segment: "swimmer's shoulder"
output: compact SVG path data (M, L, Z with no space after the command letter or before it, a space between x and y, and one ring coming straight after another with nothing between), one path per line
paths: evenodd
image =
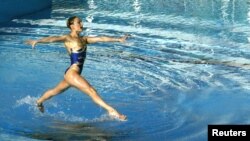
M67 40L69 40L71 38L69 34L66 34L61 36Z
M87 41L88 37L89 36L81 36L82 40L83 40Z

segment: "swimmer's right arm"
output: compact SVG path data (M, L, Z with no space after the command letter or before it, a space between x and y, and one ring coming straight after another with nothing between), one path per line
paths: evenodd
M36 40L26 40L25 43L31 45L33 49L34 47L35 49L36 44L39 43L49 43L56 42L65 41L66 39L66 35L62 36L52 36L43 38Z

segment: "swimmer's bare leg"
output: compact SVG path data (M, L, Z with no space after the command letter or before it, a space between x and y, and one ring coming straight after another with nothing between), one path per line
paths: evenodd
M70 70L68 70L67 74L65 76L65 80L71 85L77 88L91 97L94 102L105 109L109 114L109 115L113 117L118 118L121 120L126 120L127 118L126 116L121 114L116 110L105 102L102 99L98 94L94 88L82 77L79 74L76 70L72 69Z
M68 83L64 80L62 80L57 86L53 88L46 91L36 102L37 106L39 110L39 111L43 113L44 112L44 108L43 103L44 102L52 97L61 93L66 90L66 89L70 87Z

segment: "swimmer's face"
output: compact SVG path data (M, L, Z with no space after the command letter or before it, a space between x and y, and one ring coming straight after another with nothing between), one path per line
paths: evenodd
M74 30L79 31L79 32L83 31L83 24L81 19L77 17L77 19L76 17L71 25L71 29Z

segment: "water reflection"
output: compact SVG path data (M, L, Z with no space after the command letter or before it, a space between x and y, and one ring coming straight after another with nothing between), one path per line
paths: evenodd
M133 24L134 27L139 28L141 27L140 22L141 24L141 13L140 15L141 7L141 2L138 0L134 0L133 4L132 5L134 10L136 14Z
M248 5L248 7L247 18L249 25L250 23L250 1Z
M247 20L250 26L250 3L249 1L248 6L247 19ZM250 41L250 34L248 32L248 37L247 38L249 43Z
M141 8L141 4L139 0L134 0L133 7L136 13L140 12Z
M59 3L58 9L53 10L51 20L30 20L23 25L29 25L24 28L1 28L0 31L6 35L0 37L5 41L1 44L5 50L2 54L5 64L13 64L4 66L6 74L2 72L1 84L11 84L8 89L4 87L3 92L12 94L18 93L19 98L31 93L37 96L41 88L54 85L54 81L39 76L55 77L61 73L57 69L64 69L68 64L68 56L63 56L66 51L53 44L49 47L40 45L35 52L27 51L23 52L27 46L14 45L13 41L29 38L38 38L42 36L62 34L62 31L68 32L65 26L65 18L74 14L84 17L91 26L95 34L118 35L128 31L136 36L128 40L133 44L96 44L89 50L88 61L84 73L111 103L115 104L132 119L121 130L125 130L127 134L120 133L117 140L122 140L125 136L132 140L136 137L144 138L152 138L152 140L163 140L166 135L174 138L182 135L185 139L190 137L190 140L202 140L206 138L205 132L200 134L200 129L204 129L208 118L215 122L219 120L213 118L215 113L219 113L221 109L216 112L202 112L210 110L204 103L210 103L218 93L208 101L204 92L192 92L195 97L190 97L185 91L192 89L206 89L210 87L229 88L243 88L249 90L249 71L240 68L250 68L249 59L248 43L241 40L250 36L248 35L250 20L250 5L244 5L246 1L226 0L201 0L197 1L189 0L180 1L170 0L149 1L143 0L135 0L125 3L121 0L111 1L100 1L88 0L77 8L77 2L65 8L65 4ZM36 139L53 140L108 140L116 138L116 134L109 128L117 125L102 125L102 123L89 124L83 123L73 124L69 118L65 118L66 122L44 123L48 126L29 128L30 121L26 122L27 126L20 124L19 128L12 128L22 131L28 129L33 130L22 134ZM6 117L1 118L6 125L1 124L1 128L9 127L14 121L23 121L23 119L32 119L33 117L16 116L13 111L4 108L0 110L11 113ZM79 101L73 102L62 97L57 97L64 103L71 103L61 107L64 111L70 107L76 107ZM42 71L40 76L34 75L33 80L27 79L27 71L36 72L48 67L48 71ZM23 80L10 82L10 78L3 76L13 70L13 80ZM24 112L26 107L15 109L22 115L27 115L30 111ZM80 110L69 110L67 116L78 114ZM31 89L25 84L36 84L41 87ZM220 100L226 104L228 100L221 96ZM234 115L244 115L245 109ZM200 113L199 116L192 116L188 113ZM248 106L246 101L246 106L238 106L238 110ZM178 95L180 90L185 92L182 96ZM247 122L248 121L239 117L239 121ZM72 95L73 99L78 99L78 95ZM198 100L199 106L194 102L194 98ZM238 117L233 116L227 123ZM30 27L33 23L37 27ZM223 104L216 106L223 108ZM225 120L224 115L219 118ZM38 124L45 124L39 120ZM180 131L171 129L185 129ZM10 63L8 60L17 60ZM238 24L239 29L234 30ZM196 137L198 133L202 138ZM56 61L58 57L63 59ZM157 135L159 139L153 139ZM237 24L232 26L232 22ZM225 27L225 23L230 27ZM28 60L24 56L29 56ZM24 64L28 64L24 69ZM103 83L103 79L108 83ZM187 105L187 101L192 102ZM227 110L232 113L231 109ZM221 33L224 35L222 39Z
M109 130L105 129L105 130L94 126L94 125L89 124L85 123L67 123L58 121L52 124L48 127L38 128L40 129L33 128L33 132L31 133L23 133L24 135L22 136L26 136L30 138L42 140L49 140L60 141L79 140L99 140L103 141L110 140L114 135L115 134L107 131ZM42 128L42 132L41 130Z
M86 17L87 22L92 23L92 22L94 18L92 15L90 15Z
M87 2L90 10L91 9L96 9L97 7L97 5L96 5L94 0L88 0L88 2Z

